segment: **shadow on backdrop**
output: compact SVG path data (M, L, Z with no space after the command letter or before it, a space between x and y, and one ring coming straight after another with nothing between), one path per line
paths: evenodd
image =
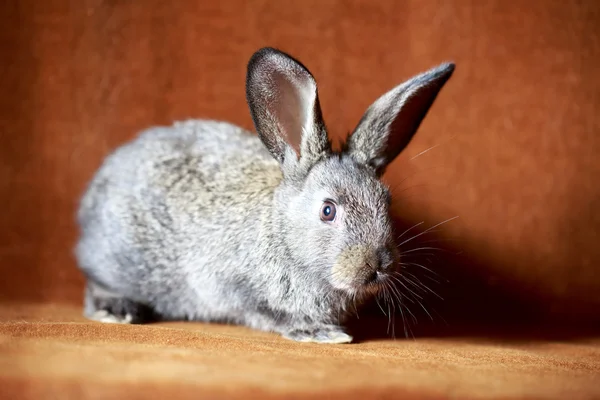
M409 340L430 337L476 338L504 342L566 340L592 337L600 332L600 327L596 320L582 321L578 315L562 315L562 324L557 324L556 315L549 315L543 304L552 296L527 286L522 282L499 276L496 271L493 278L489 277L493 260L477 256L468 249L492 247L482 239L470 238L457 242L445 232L444 225L452 223L453 219L441 221L437 224L426 225L416 218L408 220L395 215L394 222L397 232L401 235L402 265L400 281L395 283L395 295L387 295L389 300L394 300L395 306L390 305L384 294L369 302L350 319L349 328L357 341L380 339Z

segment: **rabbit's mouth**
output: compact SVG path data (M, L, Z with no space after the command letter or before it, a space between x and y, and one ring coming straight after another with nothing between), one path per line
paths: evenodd
M366 271L366 276L363 281L363 282L360 286L366 289L374 288L376 289L383 285L389 279L389 275L385 272L380 270L373 270L369 265L364 268Z
M332 279L332 285L337 289L351 295L358 295L359 297L366 298L379 294L383 290L391 284L391 276L388 272L373 270L368 265L355 272L355 277L347 277L350 279Z
M385 272L379 271L371 271L373 272L368 272L365 278L359 279L353 284L352 291L362 297L366 298L374 296L380 293L389 284L390 278L389 274Z

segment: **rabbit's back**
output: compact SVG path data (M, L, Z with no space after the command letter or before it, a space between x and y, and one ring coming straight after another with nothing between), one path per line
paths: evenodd
M268 209L274 189L282 179L279 167L255 135L228 123L213 121L191 120L170 126L149 129L111 154L99 169L82 199L78 215L82 233L77 249L79 264L90 279L132 299L151 304L159 312L174 318L199 318L203 309L213 318L221 314L229 319L232 310L243 298L227 287L228 283L248 280L244 275L252 270L251 255L260 226L260 209Z

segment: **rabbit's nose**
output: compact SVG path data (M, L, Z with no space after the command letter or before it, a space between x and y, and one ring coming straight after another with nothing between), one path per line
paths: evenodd
M367 282L371 282L380 281L386 278L387 274L387 271L392 263L391 261L392 259L390 254L387 249L383 248L373 252L371 256L366 261L366 266L368 269Z
M366 283L370 283L379 281L383 279L385 274L378 270L371 270L370 272L365 279Z
M390 268L393 263L393 258L392 254L390 250L384 247L381 248L376 251L376 270L384 272Z
M374 254L365 261L366 266L373 274L379 271L381 271L382 267L381 259L378 255Z

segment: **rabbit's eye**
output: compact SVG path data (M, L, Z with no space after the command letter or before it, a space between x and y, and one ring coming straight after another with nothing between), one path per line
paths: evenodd
M336 211L336 207L334 203L330 201L325 201L322 206L320 216L321 220L326 222L330 222L334 220L335 219Z

